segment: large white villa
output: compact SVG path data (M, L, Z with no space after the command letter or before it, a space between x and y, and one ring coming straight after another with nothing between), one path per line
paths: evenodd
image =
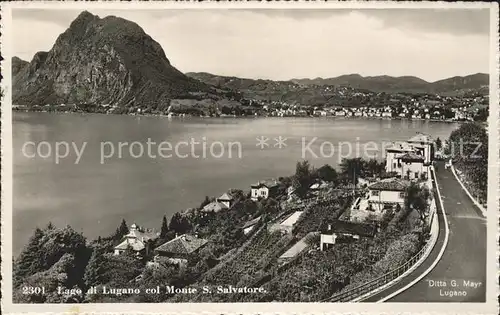
M427 178L429 171L429 167L434 157L434 142L430 136L419 133L417 135L411 138L406 142L396 142L386 149L386 166L385 168L388 173L393 173L400 178L413 179Z
M351 208L350 220L354 222L362 222L382 219L384 213L388 210L396 210L404 205L406 190L412 181L428 180L430 175L430 166L434 157L434 142L430 136L419 133L405 142L394 142L391 147L386 149L386 172L394 174L394 177L384 179L368 185L366 193L355 201Z

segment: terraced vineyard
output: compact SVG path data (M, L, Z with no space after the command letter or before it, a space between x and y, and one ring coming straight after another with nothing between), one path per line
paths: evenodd
M216 285L229 284L236 286L245 285L251 283L260 276L264 274L264 269L278 257L280 253L284 250L286 245L291 239L290 235L283 236L279 231L270 233L265 228L245 250L229 263L215 273L210 274L205 277L207 283Z

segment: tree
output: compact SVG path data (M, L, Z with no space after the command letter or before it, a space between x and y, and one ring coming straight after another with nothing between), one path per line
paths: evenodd
M340 166L342 174L348 179L348 182L350 182L354 184L357 184L358 178L359 177L363 175L364 163L364 161L360 158L344 158L341 163Z
M104 265L105 261L104 256L104 251L98 244L94 249L91 257L85 269L84 278L84 283L87 288L93 286L103 284Z
M310 165L308 161L305 160L301 162L297 162L295 175L293 177L292 181L292 185L295 190L295 193L300 197L305 197L309 188L312 183L312 174Z
M249 199L245 199L243 202L242 208L242 212L245 214L253 216L256 213L257 209L257 205L253 200Z
M133 255L121 255L105 254L104 257L105 262L104 264L102 276L103 282L102 284L107 284L111 286L123 286L128 285L130 280L132 280L140 274L144 268L143 263Z
M203 202L201 203L199 208L201 209L207 205L211 202L210 198L207 196L205 196L205 198Z
M362 165L365 164L364 165L366 169L366 173L367 173L371 176L375 176L379 175L385 170L385 166L383 162L380 162L373 158L372 158L365 163L361 163Z
M122 219L120 226L117 229L114 235L113 234L113 239L117 240L121 240L124 236L128 234L129 232L128 226L125 220L126 219Z
M474 117L474 121L483 122L487 121L489 114L488 107L484 107L486 108L480 108Z
M125 220L126 219L122 219L121 223L119 227L119 232L123 235L125 235L129 233L128 225L127 224Z
M33 275L44 272L63 262L64 267L67 272L67 276L64 281L66 287L72 287L75 285L81 285L85 266L89 258L89 253L86 244L86 240L83 235L74 231L71 227L68 226L62 229L46 229L41 232L38 228L14 265L14 280L16 285ZM63 260L64 256L69 260Z
M484 126L478 123L465 123L452 132L448 141L448 150L453 160L454 167L464 173L465 179L464 184L471 190L475 197L477 196L481 199L487 200L488 174L488 134Z
M177 234L184 234L189 231L192 227L191 224L188 219L180 213L176 212L172 217L170 221L169 227L169 231L170 230L174 231Z
M15 263L13 272L14 284L15 288L22 282L25 277L30 276L41 270L41 265L40 261L41 257L40 248L41 241L44 235L43 231L38 228L36 228L27 245L23 249L19 257Z
M417 184L412 182L406 191L405 205L407 209L411 210L415 210L419 215L422 223L425 223L426 219L429 214L429 204L431 197L430 190L426 187L421 187Z
M35 291L34 294L22 294L23 290L15 290L13 296L13 300L18 303L76 303L82 300L83 296L58 294L59 287L63 290L76 287L71 281L73 269L76 263L76 259L74 255L67 253L60 258L60 260L49 269L44 271L37 272L36 274L26 277L21 284L22 287L41 287L45 288L45 294L37 294Z
M164 214L162 221L160 236L161 239L163 239L165 238L167 233L168 233L169 229L166 216Z
M436 139L436 143L435 141L437 151L441 150L443 145L442 142L442 141L439 137Z
M336 170L329 165L325 164L317 170L317 174L319 179L330 182L336 183L338 178L338 174L337 174Z

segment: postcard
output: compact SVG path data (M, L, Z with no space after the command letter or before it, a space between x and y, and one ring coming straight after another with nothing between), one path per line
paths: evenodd
M290 2L106 2L15 2L2 4L1 226L2 232L2 302L5 313L176 313L201 312L217 314L380 313L420 312L496 314L498 309L497 256L499 129L498 6L490 3L400 2Z

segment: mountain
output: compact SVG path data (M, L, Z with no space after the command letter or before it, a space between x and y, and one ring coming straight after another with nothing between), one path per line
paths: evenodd
M25 66L29 64L30 63L17 57L13 57L11 63L12 61L12 77L15 77Z
M321 85L348 86L359 89L364 89L376 92L382 92L395 93L399 92L418 93L431 93L448 94L465 90L482 89L489 84L489 74L480 73L463 77L454 77L430 83L417 77L411 76L391 77L393 76L370 76L364 77L358 74L343 75L338 77L329 78L301 79L292 79L291 81L304 86Z
M136 23L114 16L102 18L85 11L74 20L66 31L59 36L50 52L37 52L29 64L25 64L17 58L13 65L13 100L13 104L23 105L46 104L112 104L125 107L138 106L144 107L148 106L155 107L169 103L169 99L186 96L191 93L209 91L210 87L200 81L191 79L172 66L161 46L148 35Z
M476 74L470 75L462 77L463 76L457 76L437 81L430 84L431 90L437 93L448 91L467 90L482 89L486 88L488 91L489 79L489 75L482 73L478 73Z
M295 83L291 81L277 81L257 79L258 80L234 77L213 75L205 72L197 73L191 72L186 74L187 76L213 86L218 89L229 90L237 92L247 99L266 101L271 101L306 104L313 106L320 105L329 105L334 106L339 105L351 106L361 104L369 98L366 96L374 93L366 90L356 90L350 87L337 87L318 85L303 85Z

